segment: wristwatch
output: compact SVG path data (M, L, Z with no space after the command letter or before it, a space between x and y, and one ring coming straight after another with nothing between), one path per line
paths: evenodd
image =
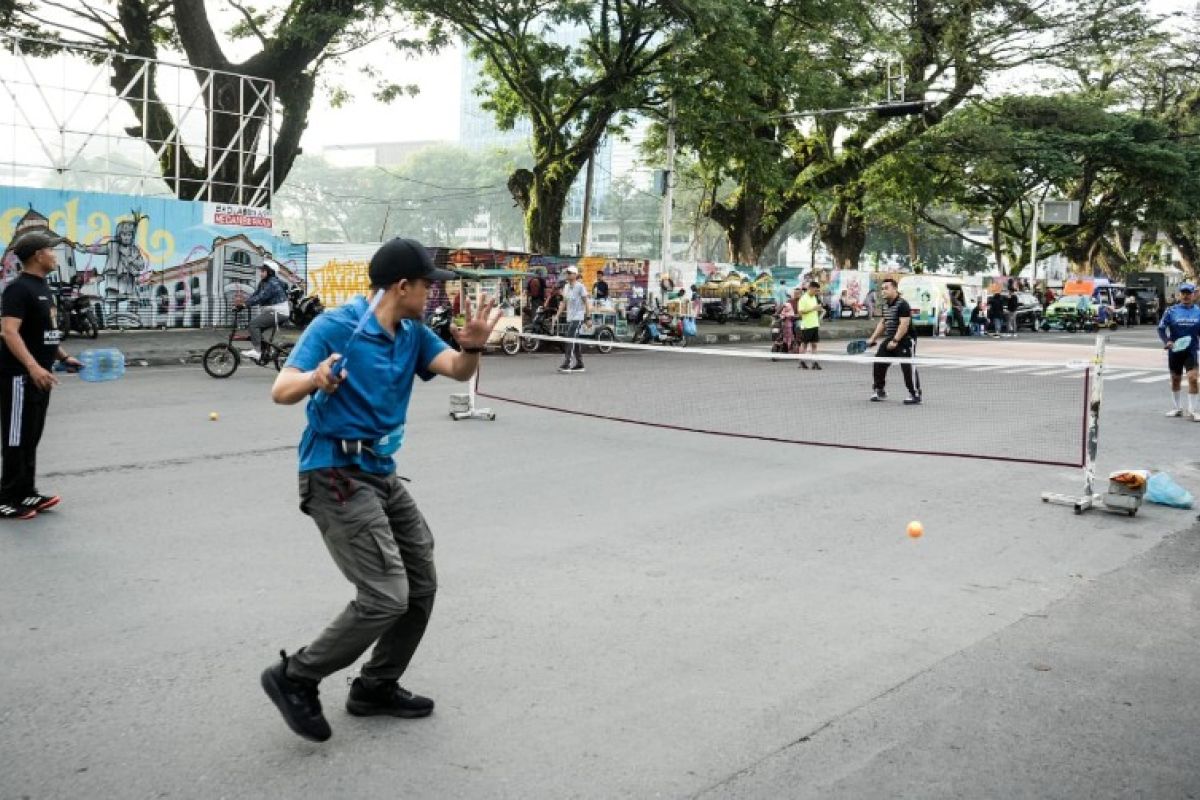
M481 354L485 351L483 347L463 347L462 352L470 354Z

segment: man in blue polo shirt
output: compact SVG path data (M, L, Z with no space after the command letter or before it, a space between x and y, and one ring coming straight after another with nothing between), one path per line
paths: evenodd
M271 389L274 402L289 405L308 398L306 427L299 448L300 509L313 518L337 567L357 589L357 596L313 642L264 670L261 683L293 732L319 742L332 735L320 705L317 685L324 677L354 663L373 644L375 649L351 685L346 709L353 715L428 716L434 701L405 690L398 683L421 640L431 613L436 587L432 536L418 507L395 472L394 454L401 444L414 377L428 380L437 374L465 382L477 371L480 353L500 316L489 299L474 313L464 296L465 327L453 331L462 352L451 350L421 321L431 282L455 278L453 273L436 269L424 247L415 241L398 238L384 244L370 260L369 275L373 296L382 293L373 312L364 297L316 318L301 338Z
M1170 375L1173 408L1166 413L1167 417L1182 417L1189 420L1200 421L1200 408L1196 404L1197 396L1200 391L1200 378L1197 371L1200 342L1200 307L1194 304L1195 285L1187 281L1179 286L1180 302L1167 309L1158 326L1158 334L1168 353L1168 367ZM1185 371L1188 378L1188 398L1186 411L1182 410L1180 397L1182 378Z

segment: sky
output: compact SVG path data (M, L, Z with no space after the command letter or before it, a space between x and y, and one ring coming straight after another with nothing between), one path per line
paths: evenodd
M378 43L350 58L344 66L326 76L329 81L339 81L356 95L354 101L336 109L330 107L328 92L320 91L314 101L303 143L307 150L317 150L332 145L395 141L458 140L461 67L461 45L451 44L437 54L416 59L399 58L387 44ZM401 96L387 105L371 98L370 82L357 72L357 66L365 60L377 61L382 58L390 58L389 79L400 84L416 84L422 89L416 97Z

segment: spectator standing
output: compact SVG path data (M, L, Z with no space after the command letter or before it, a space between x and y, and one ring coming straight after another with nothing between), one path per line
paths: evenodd
M972 336L979 336L985 333L987 322L987 316L982 298L978 298L971 312L970 321L970 331Z
M1005 299L1001 291L996 291L989 296L987 307L987 318L990 331L989 335L997 339L1003 329L1005 310Z
M599 272L593 288L593 295L598 304L600 304L608 300L609 296L609 285L604 279L603 272Z
M798 298L797 309L799 324L799 351L801 355L808 352L816 356L819 333L821 311L820 298L820 284L812 280L808 285L806 292ZM818 370L822 369L820 361L812 361L811 369ZM803 369L811 368L804 360L800 360L799 367Z
M1017 291L1011 290L1005 300L1005 315L1007 331L1008 335L1013 338L1017 338L1017 313L1020 303Z

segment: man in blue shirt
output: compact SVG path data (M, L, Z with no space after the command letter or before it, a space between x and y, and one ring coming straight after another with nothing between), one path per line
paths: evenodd
M319 703L317 684L323 678L354 663L374 643L373 653L351 685L346 709L352 714L424 717L433 712L433 701L404 690L398 683L423 636L431 612L436 586L432 533L395 470L394 454L401 444L413 380L441 375L465 382L476 373L481 352L500 315L489 298L475 313L464 296L465 327L452 329L462 352L451 350L421 320L431 283L456 277L451 272L435 269L426 249L415 241L398 238L384 244L371 259L369 272L372 294L380 298L373 312L364 297L316 318L300 339L271 390L274 402L291 405L309 397L306 426L299 448L300 508L313 518L337 567L357 588L357 596L312 643L263 671L261 683L294 733L321 742L332 735Z
M1173 408L1165 414L1169 417L1182 417L1189 420L1200 421L1196 401L1200 386L1200 376L1197 371L1197 356L1200 345L1200 308L1194 304L1195 285L1187 281L1179 286L1180 303L1170 307L1163 316L1158 326L1158 334L1168 352L1168 366L1170 373ZM1181 377L1186 370L1188 379L1188 397L1186 413L1181 407Z

